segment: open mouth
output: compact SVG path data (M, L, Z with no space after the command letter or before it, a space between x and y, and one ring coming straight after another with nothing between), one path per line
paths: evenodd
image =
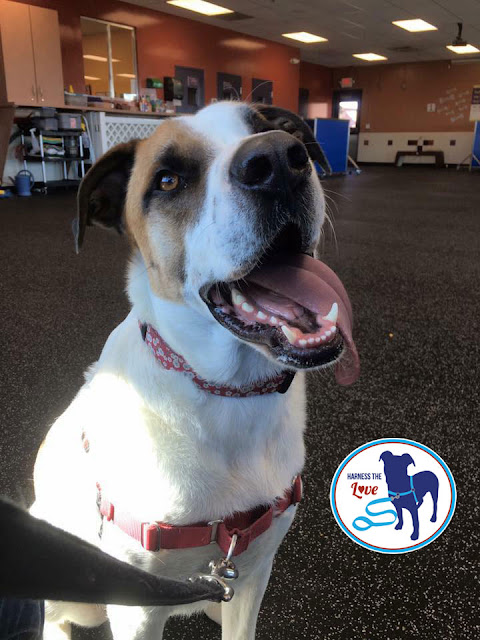
M342 384L349 384L358 378L359 370L359 360L352 337L352 313L348 296L340 280L325 264L303 253L286 250L284 241L279 241L260 261L259 265L239 280L215 283L200 293L215 319L234 334L243 340L265 346L273 357L284 366L296 369L318 368L336 362L346 350L349 356L336 366L336 380Z

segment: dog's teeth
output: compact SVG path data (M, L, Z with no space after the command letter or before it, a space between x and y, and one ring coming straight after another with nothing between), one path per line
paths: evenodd
M334 302L329 312L326 316L323 317L323 319L328 321L332 323L332 324L336 324L338 316L338 303Z
M315 340L315 338L309 338L308 341L309 344L314 344Z
M245 297L237 290L236 289L232 289L232 299L235 305L240 305L244 302L246 301Z
M320 338L321 341L325 341L326 339L326 335L322 335Z
M283 332L287 339L292 345L295 344L296 340L296 335L288 326L284 325L281 328L282 332Z
M248 313L249 313L253 312L254 308L253 306L246 302L243 302L241 305L242 310L243 310Z
M258 319L261 320L265 320L267 319L267 315L261 311L258 311L257 316Z
M332 334L336 332L336 326L332 326L332 328L330 330Z
M275 316L271 316L270 319L270 323L274 325L277 325L279 321L277 319Z
M316 343L320 343L321 339L322 338L318 337L314 339L316 340L315 341Z
M329 337L330 337L332 332L329 330L328 329L325 333L326 336Z
M304 339L300 339L299 341L299 345L302 346L306 346L307 342L308 341Z

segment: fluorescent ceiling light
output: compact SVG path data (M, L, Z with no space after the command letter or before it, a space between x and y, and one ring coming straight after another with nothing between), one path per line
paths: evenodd
M391 23L397 26L410 32L420 32L438 30L436 27L421 19L411 19L405 20L394 21Z
M89 54L84 54L83 57L85 59L97 61L102 62L107 62L108 60L108 58L100 56Z
M470 44L467 44L463 45L447 45L447 47L446 48L453 52L457 54L464 54L479 53L480 49L479 49L474 46Z
M352 54L354 55L352 56L369 62L387 60L387 57L383 56L373 53L369 52L371 53Z
M84 54L83 57L85 59L102 62L108 62L108 58L91 54ZM121 60L113 58L112 57L112 62L118 62Z
M117 73L116 75L119 77L129 78L133 79L136 78L135 74L125 73Z
M101 78L93 76L86 75L84 76L85 80L96 81L101 80Z
M281 36L309 44L312 43L324 42L328 41L326 38L319 36L306 32L296 32L292 33L285 33Z
M234 11L212 3L202 0L167 0L167 4L189 10L208 16L216 16L234 13Z

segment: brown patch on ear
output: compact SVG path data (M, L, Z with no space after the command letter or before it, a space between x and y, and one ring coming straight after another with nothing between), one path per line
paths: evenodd
M323 150L318 142L315 138L311 129L301 117L294 113L288 110L273 106L261 104L256 104L251 106L258 111L267 121L273 128L283 130L297 138L303 142L311 159L319 164L326 173L331 174L332 172L330 164Z
M80 184L77 199L77 217L76 226L74 230L77 252L82 246L87 225L98 224L105 227L113 228L122 234L124 227L123 216L128 183L133 165L136 151L139 140L131 140L131 141L117 145L101 157L88 172Z

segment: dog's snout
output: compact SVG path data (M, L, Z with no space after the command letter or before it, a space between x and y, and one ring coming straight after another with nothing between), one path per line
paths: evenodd
M285 132L275 131L253 136L244 142L235 153L230 166L230 177L233 182L245 189L260 191L274 194L289 189L293 190L302 184L311 171L308 154L302 142Z

